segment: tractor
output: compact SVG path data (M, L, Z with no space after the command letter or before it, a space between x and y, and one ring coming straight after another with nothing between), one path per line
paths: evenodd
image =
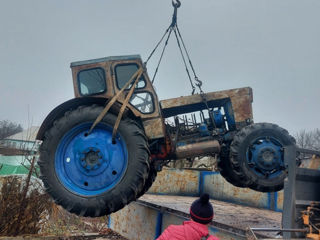
M144 194L151 186L157 174L169 161L214 155L218 156L218 168L225 179L235 186L263 192L272 192L282 189L287 170L284 161L284 146L295 144L294 138L284 129L272 123L253 123L252 107L253 96L251 87L196 94L159 101L158 97L150 80L144 63L139 55L128 55L102 58L71 63L75 98L63 103L50 112L43 122L36 138L42 141L38 163L41 171L41 178L47 191L57 203L72 213L83 216L98 217L117 211Z

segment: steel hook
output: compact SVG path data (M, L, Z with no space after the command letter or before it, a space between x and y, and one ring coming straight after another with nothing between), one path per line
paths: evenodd
M179 8L181 6L181 3L180 0L176 0L174 1L174 0L172 0L172 4L174 8ZM175 2L176 1L176 2Z

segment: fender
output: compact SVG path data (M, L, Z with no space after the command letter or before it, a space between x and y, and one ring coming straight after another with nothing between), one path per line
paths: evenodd
M104 98L92 97L83 97L79 98L74 98L67 101L59 105L50 112L45 119L41 125L36 137L37 140L43 140L44 138L45 132L53 126L54 121L62 117L66 111L73 110L79 107L80 106L96 104L101 106L105 106L108 100L108 99ZM120 111L121 103L117 102L115 102L109 111L116 114ZM124 111L124 116L128 114L131 118L135 118L135 116L131 110L127 108L125 112Z

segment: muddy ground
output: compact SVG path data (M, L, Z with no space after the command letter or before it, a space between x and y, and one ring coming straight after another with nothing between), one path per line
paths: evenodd
M110 229L104 229L99 233L92 233L78 234L68 235L70 234L62 235L25 235L21 236L9 237L4 236L0 237L0 240L130 240L126 238L115 232Z

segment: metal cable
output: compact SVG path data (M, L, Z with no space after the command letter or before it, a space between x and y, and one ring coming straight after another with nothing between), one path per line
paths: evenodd
M177 34L177 31L175 26L174 31L177 42L182 58L182 59L184 63L187 74L192 88L192 95L194 94L195 90L195 88L192 82L192 81L189 71L185 58L185 57L182 50L179 38Z
M158 64L152 79L152 84L154 83L155 77L158 71L158 69L160 65L162 58L164 54L164 52L168 43L168 41L172 32L172 28L170 26L169 30L170 28L168 35L168 37L167 38L161 54L160 58L158 62Z
M167 29L162 37L150 54L144 64L146 65L155 52L156 50L164 39L167 34L169 34L168 35L159 60L154 74L152 78L152 84L153 84L159 68L161 62L165 51L168 44L169 39L173 29L177 42L185 67L190 83L192 90L192 95L193 95L195 91L195 87L190 75L189 68L185 58L185 54L187 58L192 71L196 82L195 85L199 88L200 92L200 94L204 94L204 93L201 87L203 82L199 80L197 76L191 60L183 39L180 31L177 24L177 9L181 6L181 2L178 0L176 0L176 4L173 0L172 4L174 8L174 12L172 17L172 21L170 25ZM180 40L182 43L183 49L181 47Z
M165 32L158 43L157 43L155 47L152 51L147 59L144 63L146 65L156 50L160 44L163 40L166 35L171 27L171 24L166 30Z
M196 86L199 88L200 92L203 92L201 88L202 84L202 81L199 80L197 76L191 60L188 52L183 39L181 34L177 23L176 22L176 27L178 34L180 38L185 52L189 62L191 68L194 75L194 76L196 83L197 81Z

